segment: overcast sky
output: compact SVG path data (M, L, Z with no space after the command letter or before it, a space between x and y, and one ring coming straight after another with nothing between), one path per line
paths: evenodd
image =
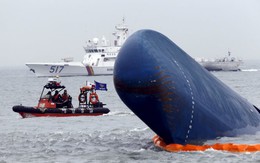
M83 47L88 39L104 36L109 39L114 38L111 34L114 30L115 25L120 24L124 16L131 33L141 29L152 29L160 32L168 37L191 56L194 57L215 58L227 55L227 51L231 51L233 56L243 59L256 59L260 60L260 0L166 0L94 0L0 0L0 66L23 65L28 62L46 62L61 61L61 58L68 57L74 57L74 61L81 61L85 53Z

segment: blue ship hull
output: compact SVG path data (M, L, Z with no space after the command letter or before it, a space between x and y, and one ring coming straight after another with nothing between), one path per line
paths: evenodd
M168 144L172 143L185 144L202 144L207 140L225 136L236 136L239 134L251 134L259 130L260 120L259 110L246 100L223 83L201 66L191 57L165 36L155 31L149 30L140 30L130 36L122 47L115 63L114 72L114 84L117 92L123 102L145 123L159 136Z

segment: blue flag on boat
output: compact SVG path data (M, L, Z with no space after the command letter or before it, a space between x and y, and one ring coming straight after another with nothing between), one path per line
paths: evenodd
M94 81L95 83L95 90L100 90L107 91L107 84L103 83L100 83L96 81Z

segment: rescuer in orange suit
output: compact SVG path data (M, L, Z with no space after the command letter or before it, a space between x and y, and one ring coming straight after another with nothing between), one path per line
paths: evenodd
M56 90L54 96L53 94L52 101L55 102L62 102L62 98L61 95L60 95L58 90Z
M71 104L72 99L71 96L67 93L67 89L66 91L65 89L61 97L63 104L63 106L67 106L68 108L72 108L72 102Z

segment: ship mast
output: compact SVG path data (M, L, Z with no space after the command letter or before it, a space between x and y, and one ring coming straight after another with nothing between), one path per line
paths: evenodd
M126 39L128 35L128 28L126 24L125 25L125 20L123 17L122 22L123 23L115 26L116 30L113 34L116 38L116 40L114 40L114 46L122 46Z

